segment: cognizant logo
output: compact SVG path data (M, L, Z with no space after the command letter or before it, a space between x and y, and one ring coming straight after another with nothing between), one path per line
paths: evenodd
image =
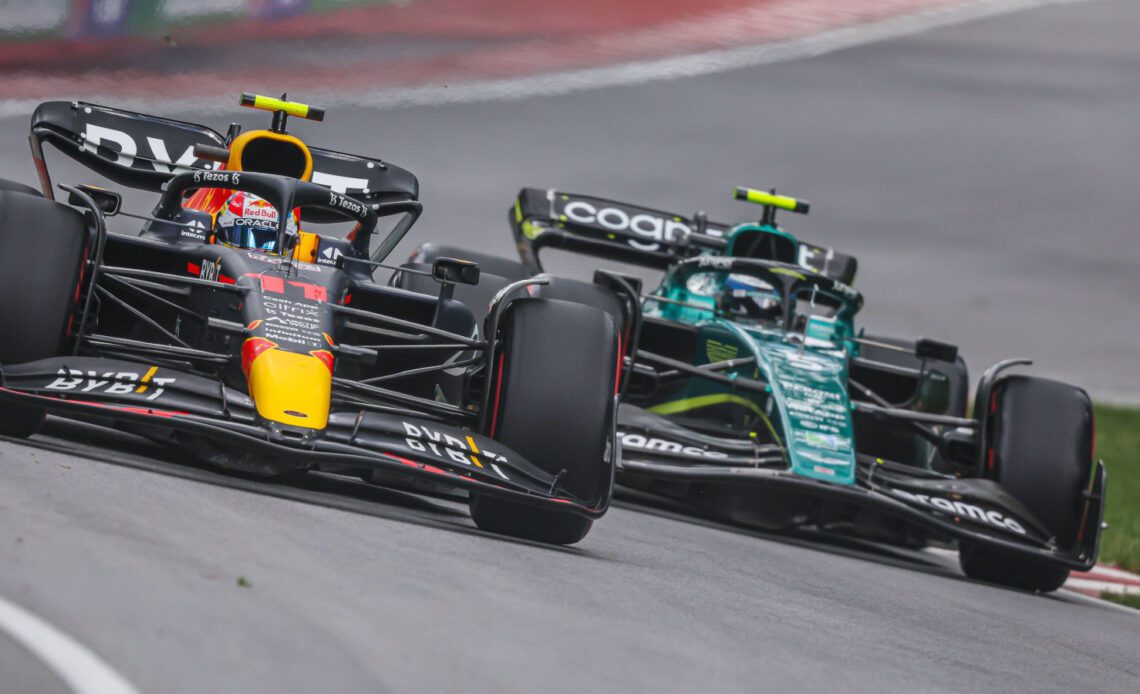
M566 204L562 212L565 217L578 223L596 225L605 229L618 232L628 231L654 241L672 241L681 236L692 233L692 230L685 222L646 213L630 214L623 210L615 207L603 207L599 209L589 202L582 200L573 200ZM628 239L628 244L641 250L651 251L659 249L659 244Z

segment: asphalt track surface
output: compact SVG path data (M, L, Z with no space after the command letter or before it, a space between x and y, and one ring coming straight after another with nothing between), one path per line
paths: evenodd
M769 536L682 518L665 506L623 501L578 548L551 548L481 534L456 503L319 476L290 487L201 470L143 441L85 425L53 420L32 443L0 442L0 593L87 644L142 691L787 691L1135 691L1140 682L1140 619L1062 592L1046 598L966 581L944 558L845 542ZM1140 108L1140 6L1098 2L1032 11L797 62L667 83L510 103L332 114L325 125L296 130L323 144L377 153L420 174L426 209L419 235L509 251L503 219L516 187L553 186L730 218L748 213L726 199L731 184L772 185L814 199L818 213L787 226L860 255L867 325L880 331L958 339L974 367L1004 355L1032 354L1050 372L1105 394L1140 394L1137 262L1135 174L1140 147L1134 115ZM63 691L54 674L0 633L0 690ZM30 179L22 119L0 122L0 176Z

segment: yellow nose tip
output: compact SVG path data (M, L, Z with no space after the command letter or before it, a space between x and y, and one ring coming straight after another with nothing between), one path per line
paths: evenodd
M248 377L249 391L259 414L264 419L300 428L323 429L327 426L330 406L332 373L326 361L316 356L289 352L278 349L268 349L257 356L250 365Z

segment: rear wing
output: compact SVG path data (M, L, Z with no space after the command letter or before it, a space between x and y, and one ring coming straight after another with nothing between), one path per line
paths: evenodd
M177 173L216 167L214 162L198 158L194 150L196 145L225 148L229 139L206 126L87 103L58 101L42 103L32 116L30 142L43 193L53 200L52 183L44 160L43 143L50 143L61 152L111 181L127 187L157 192ZM411 172L381 160L309 146L313 161L312 182L371 205L387 202L414 200L418 199L418 181Z
M734 226L708 220L700 213L687 217L673 213L597 197L564 192L550 189L523 188L510 213L510 223L522 261L535 272L543 271L538 255L542 248L551 247L663 270L684 259L706 253L723 254L727 246L726 236ZM798 265L849 285L853 282L857 267L856 258L813 244L799 240L797 258Z

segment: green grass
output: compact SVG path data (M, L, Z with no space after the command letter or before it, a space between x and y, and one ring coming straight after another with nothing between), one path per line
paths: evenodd
M1099 561L1140 573L1140 409L1100 405L1096 407L1096 455L1105 461L1108 479L1105 519L1109 526L1103 534Z
M1132 594L1123 594L1108 592L1101 592L1101 599L1113 602L1136 609L1140 609L1140 595Z

